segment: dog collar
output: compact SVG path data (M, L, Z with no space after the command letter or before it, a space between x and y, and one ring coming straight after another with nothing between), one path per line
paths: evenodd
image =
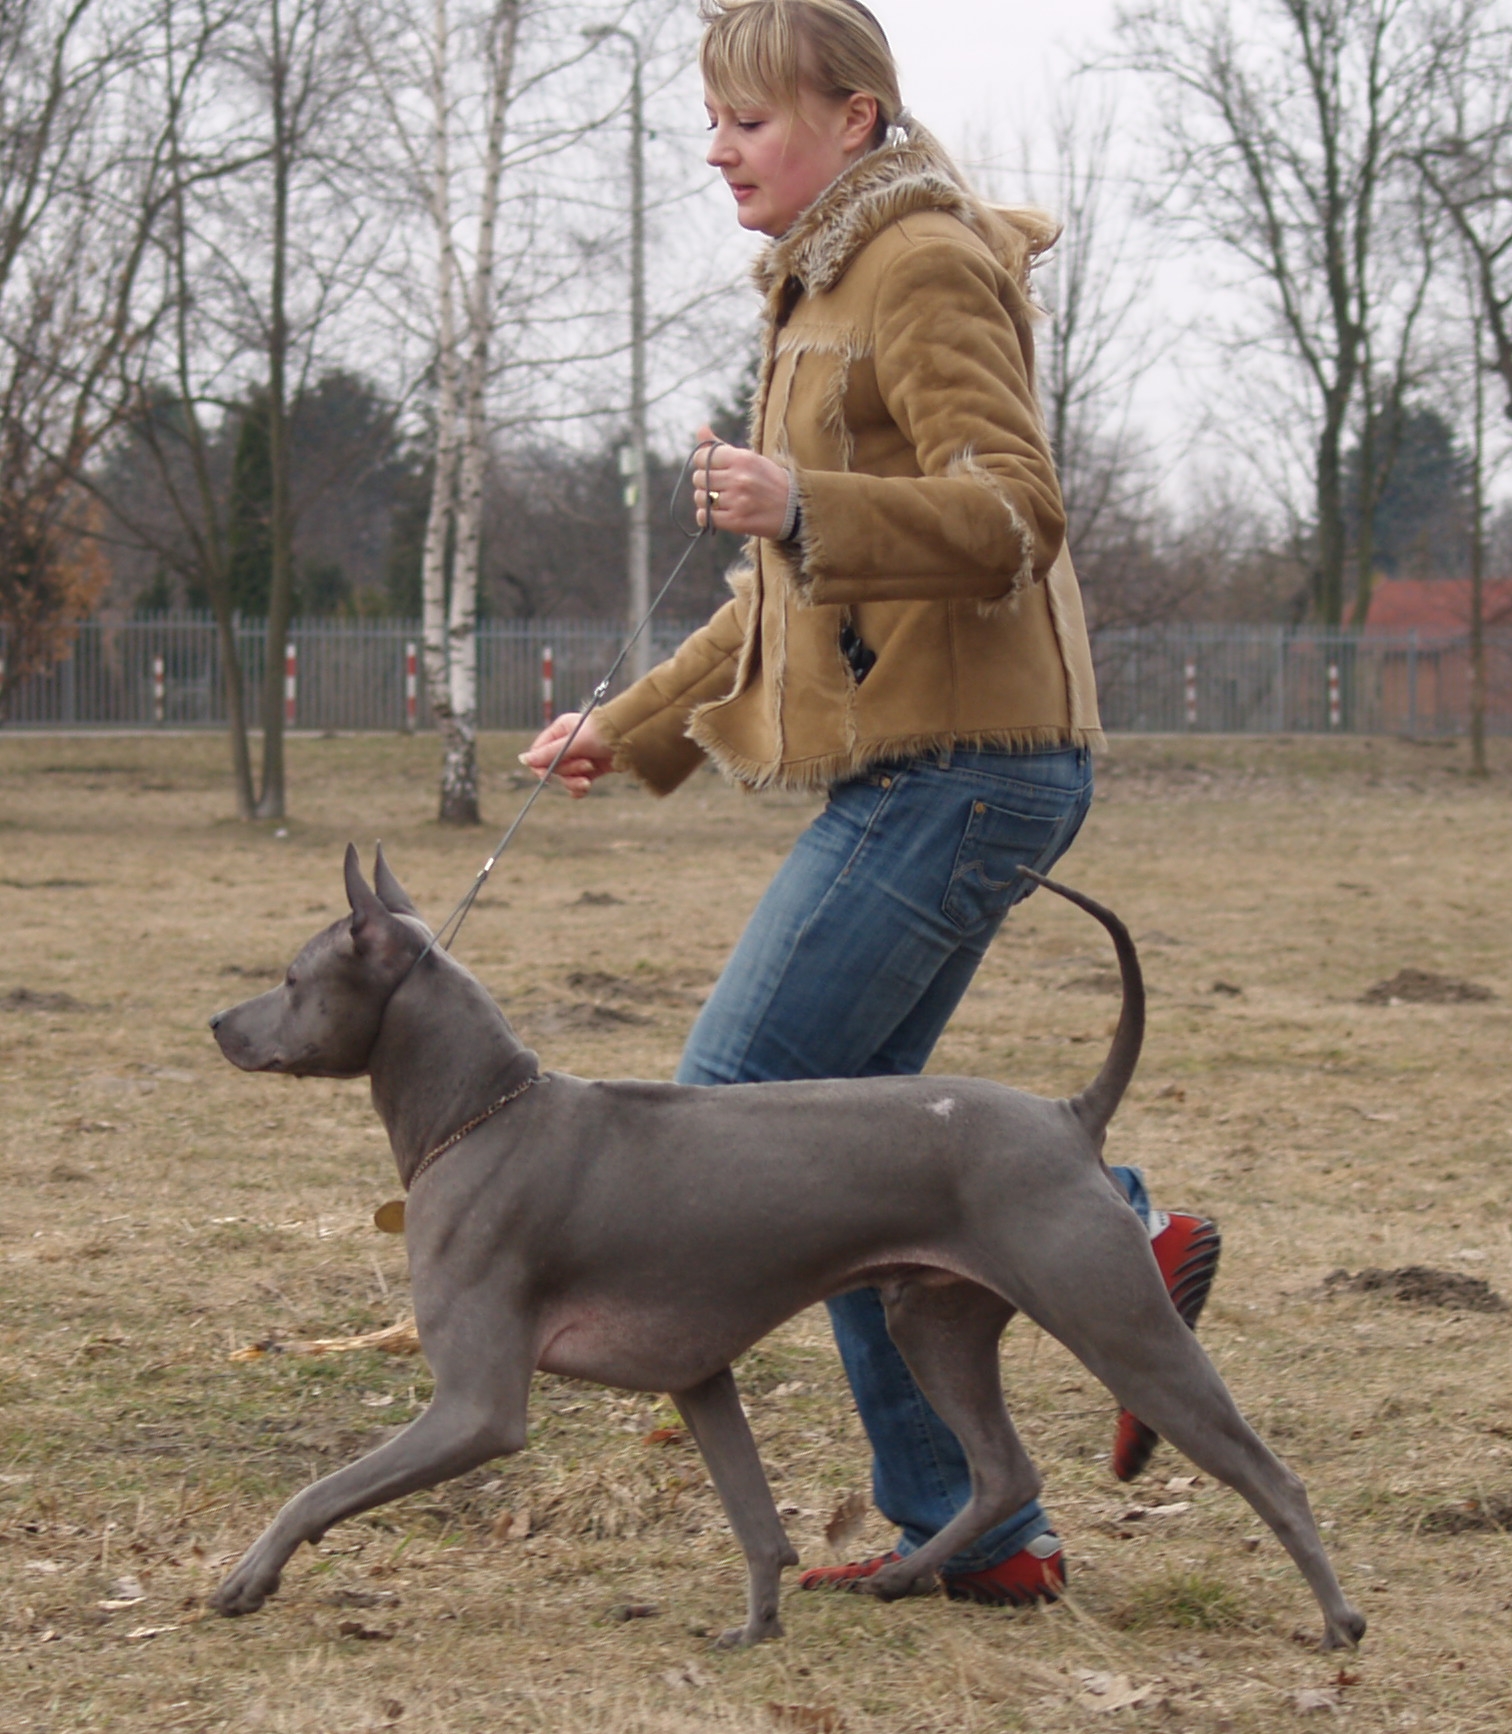
M474 1130L523 1094L535 1083L542 1081L542 1073L532 1073L521 1083L506 1093L456 1130L443 1141L425 1154L408 1179L405 1190L412 1189L417 1180L445 1154ZM392 1200L379 1207L374 1216L374 1225L387 1234L403 1232L405 1218L404 1200Z

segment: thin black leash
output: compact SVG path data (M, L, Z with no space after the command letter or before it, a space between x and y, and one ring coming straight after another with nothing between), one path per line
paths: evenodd
M705 495L712 501L711 474L713 452L725 442L715 439L696 445L684 463L672 495L669 509L673 523L690 539L685 550L587 701L574 727L564 739L545 772L477 874L466 894L443 922L411 968L417 967L437 945L449 951L464 921L496 865L592 713L603 702L616 675L702 539L715 533L712 504L706 510L705 524L688 531L678 521L675 512L684 487L690 480L702 453Z

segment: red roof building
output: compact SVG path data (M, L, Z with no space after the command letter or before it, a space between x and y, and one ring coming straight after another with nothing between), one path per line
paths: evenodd
M1470 579L1379 579L1373 590L1365 623L1366 632L1405 634L1415 630L1426 638L1467 634L1470 620ZM1485 579L1483 587L1484 623L1489 627L1512 626L1512 578Z

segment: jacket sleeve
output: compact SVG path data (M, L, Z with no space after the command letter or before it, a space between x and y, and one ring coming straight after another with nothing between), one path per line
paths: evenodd
M672 656L598 711L596 717L601 732L613 752L615 768L629 771L657 795L669 794L698 767L705 754L685 733L694 709L727 695L732 687L744 637L744 601L739 594L718 610L706 625L688 637Z
M798 595L810 604L969 599L998 602L1047 573L1064 540L1065 520L1059 487L1033 390L1027 322L1003 305L999 271L989 258L968 244L932 236L911 243L882 275L874 315L876 378L887 410L916 453L919 477L881 477L845 471L799 470L798 478L803 514L797 560L786 550Z

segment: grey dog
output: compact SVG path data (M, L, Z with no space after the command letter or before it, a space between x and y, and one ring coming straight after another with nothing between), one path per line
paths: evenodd
M708 1087L589 1081L540 1069L482 985L438 946L379 852L371 889L350 846L344 869L351 912L305 945L281 985L210 1020L223 1054L242 1070L344 1078L366 1074L409 1195L405 1225L418 1334L436 1382L431 1406L394 1439L295 1495L222 1583L213 1604L228 1616L260 1608L300 1542L318 1540L334 1523L524 1447L529 1382L536 1369L633 1390L670 1393L701 1451L748 1566L748 1618L719 1641L742 1645L777 1636L780 1570L798 1561L779 1520L730 1370L738 1355L801 1309L862 1284L882 1289L889 1331L930 1402L960 1439L971 1466L972 1498L928 1544L864 1580L884 1600L929 1586L942 1563L1039 1493L1042 1483L1004 1408L996 1345L1016 1310L1066 1345L1132 1412L1253 1506L1292 1556L1323 1609L1325 1647L1356 1644L1366 1621L1346 1600L1322 1545L1300 1480L1257 1438L1168 1296L1143 1228L1102 1165L1104 1130L1134 1070L1142 1037L1145 998L1135 949L1123 924L1087 897L1050 885L1103 922L1118 950L1125 998L1110 1052L1096 1080L1072 1100L1046 1100L984 1080L929 1076Z

